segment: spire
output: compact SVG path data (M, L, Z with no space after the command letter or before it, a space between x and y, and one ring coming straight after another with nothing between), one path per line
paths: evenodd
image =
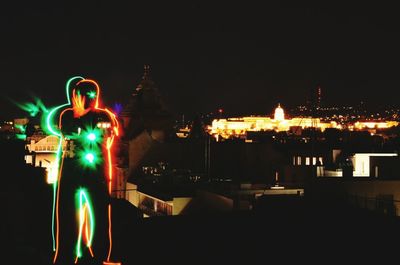
M146 64L144 66L144 70L141 82L140 82L136 88L135 92L133 93L136 93L141 90L144 89L153 89L155 88L155 84L154 83L151 79L150 74L150 65Z
M143 80L147 80L149 79L150 71L150 65L145 64L144 67L144 73L142 78Z

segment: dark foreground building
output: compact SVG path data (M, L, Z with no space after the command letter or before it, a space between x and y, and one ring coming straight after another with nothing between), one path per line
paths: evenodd
M114 199L114 246L115 256L125 264L174 264L178 263L193 264L237 264L240 260L241 264L267 264L271 262L280 262L295 264L305 262L321 263L332 262L340 264L351 262L375 261L384 264L397 258L398 248L397 240L400 234L399 218L349 207L337 201L324 199L316 193L300 197L259 197L253 211L223 213L195 214L187 216L170 216L147 218L141 218L141 213L125 200ZM2 156L2 165L4 182L1 188L3 210L0 224L2 237L1 264L51 264L52 255L50 226L51 216L51 188L46 186L44 176L40 169L22 167L23 163L11 151L16 145L2 142L2 150L10 150L8 156Z

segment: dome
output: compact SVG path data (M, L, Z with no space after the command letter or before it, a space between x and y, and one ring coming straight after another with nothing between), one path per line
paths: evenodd
M284 116L284 112L283 107L282 109L279 103L278 106L275 110L274 116L274 120L281 121L283 121L285 119Z

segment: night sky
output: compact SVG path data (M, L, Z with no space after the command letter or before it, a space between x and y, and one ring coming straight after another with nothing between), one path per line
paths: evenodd
M310 89L318 85L322 86L325 105L354 105L362 101L372 105L397 104L396 92L400 86L400 18L395 7L374 5L312 6L255 5L244 1L237 3L233 1L219 4L189 1L178 3L167 1L155 4L150 1L128 1L124 2L108 1L60 1L8 1L0 7L1 58L0 62L1 92L0 118L13 117L24 114L8 100L22 102L33 101L33 96L41 98L47 107L65 103L64 84L70 76L79 75L97 80L103 90L103 101L110 106L117 102L124 103L141 79L144 64L151 64L151 75L173 113L207 113L221 107L229 114L270 114L274 106L279 102L288 108L305 103L306 95Z

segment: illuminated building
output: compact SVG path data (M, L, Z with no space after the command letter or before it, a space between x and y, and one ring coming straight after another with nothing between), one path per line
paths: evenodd
M179 128L176 133L177 137L182 138L187 138L189 136L191 129L187 126L183 127L185 128Z
M155 216L160 216L179 215L183 213L185 209L189 204L192 200L192 197L173 196L166 198L158 198L155 196L151 196L151 195L141 191L137 191L138 199L138 203L137 207L144 213L144 217Z
M297 117L290 119L286 119L284 111L282 107L278 105L274 113L274 119L267 116L253 116L237 118L219 119L213 120L212 124L209 128L209 133L217 138L221 137L225 139L232 138L245 138L246 132L253 131L252 132L273 130L278 132L285 131L289 131L291 128L296 127L306 128L315 127L323 131L327 128L336 128L341 126L334 122L322 122L319 118L305 117Z
M279 103L278 106L275 110L274 116L274 120L281 122L285 120L284 115L284 111L281 107Z
M347 159L351 165L353 169L352 176L357 177L378 177L381 175L380 171L382 170L376 162L376 158L381 158L390 159L394 157L398 157L398 153L356 153ZM342 169L339 168L335 170L324 170L324 174L319 176L339 177L343 177L344 173Z
M311 153L309 150L308 154L304 149L303 152L293 153L292 158L292 165L296 168L314 168L317 172L307 171L307 175L314 175L318 177L370 177L391 179L397 170L393 168L393 165L398 165L398 153L354 153L348 156L341 157L342 150L337 149L333 149L328 152L321 152L321 150L317 150ZM344 168L346 167L350 169L349 175L346 175ZM332 165L328 168L325 167L325 161L330 161L327 163Z
M386 129L391 127L396 126L399 124L397 121L375 121L377 122L371 121L358 121L354 123L354 125L350 128L355 129L361 130L364 129Z
M16 118L18 119L14 119L14 126L21 125L19 126L24 126L28 124L29 120L28 118Z
M283 109L279 104L275 110L273 118L266 116L252 116L232 118L222 119L217 119L213 120L211 126L208 127L209 134L214 136L218 140L221 138L225 139L232 138L246 138L246 133L249 132L272 131L280 132L285 131L296 131L292 129L299 128L303 129L308 128L315 128L321 130L322 132L327 128L331 128L342 129L346 127L350 130L368 130L373 134L375 129L386 129L399 124L397 121L357 121L351 124L343 125L335 121L323 121L319 118L309 117L294 117L289 119L285 118L285 114Z
M57 170L58 166L56 158L56 155L59 144L59 137L52 135L48 136L40 135L36 134L29 138L29 142L25 145L28 152L25 156L25 162L32 165L36 167L42 167L46 169L46 180L48 184L52 184L56 182Z

